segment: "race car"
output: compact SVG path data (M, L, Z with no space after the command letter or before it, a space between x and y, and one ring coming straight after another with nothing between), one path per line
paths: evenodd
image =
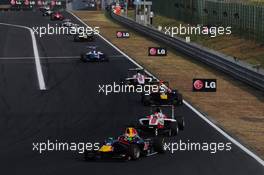
M39 10L43 13L46 11L50 10L50 7L48 6L43 6L39 7Z
M141 101L145 106L154 105L182 105L183 103L183 101L182 94L178 92L179 91L175 89L171 89L168 82L158 81L154 82L152 82L152 85L154 85L158 87L158 91L147 93L142 93L141 97Z
M51 14L51 20L63 20L64 18L64 17L61 12L55 12Z
M118 139L110 138L106 139L102 146L101 146L99 150L95 151L85 151L84 156L84 157L86 161L90 161L104 159L111 159L132 160L137 160L141 157L143 157L151 155L154 153L163 153L165 152L164 145L164 138L160 138L160 137L152 139L148 138L149 139L144 139L139 136L136 129L131 127L127 128L126 127L125 133L117 138Z
M69 27L67 28L73 27L77 27L78 25L70 21L72 20L69 19L64 19L60 25L62 27Z
M52 10L48 10L44 11L42 15L45 16L50 16L54 13L53 12Z
M85 51L87 52L81 54L81 61L86 62L108 62L109 60L108 58L102 51L98 50L96 46L88 46L88 51Z
M87 41L94 41L95 37L94 32L87 33L85 32L79 31L78 34L74 35L74 41L76 42L80 41L78 42Z
M144 71L144 69L140 68L133 68L128 70L128 77L124 79L121 80L122 85L123 84L136 85L144 85L149 83L153 81L154 78L150 76L147 75Z
M155 136L164 135L172 137L170 136L175 136L178 134L179 130L184 130L185 124L184 118L182 117L177 117L177 119L175 118L174 113L174 108L173 104L172 106L169 105L171 108L172 113L170 117L163 113L160 107L162 106L158 106L155 112L150 115L147 116L140 119L139 118L139 123L138 128L144 132L151 133L149 134L154 134Z

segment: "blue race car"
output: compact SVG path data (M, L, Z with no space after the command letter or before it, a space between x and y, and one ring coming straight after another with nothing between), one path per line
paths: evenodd
M132 160L137 160L141 157L144 157L153 155L157 153L163 153L165 152L164 143L164 138L158 137L153 139L149 138L144 139L139 136L135 128L129 127L130 128L126 128L125 133L117 138L117 139L112 138L108 138L99 149L100 150L89 151L85 151L84 156L85 160L87 161L91 161L103 159L111 159Z
M108 58L102 51L98 50L96 46L89 46L88 48L88 52L87 50L86 52L81 54L81 61L86 62L108 62L109 60Z

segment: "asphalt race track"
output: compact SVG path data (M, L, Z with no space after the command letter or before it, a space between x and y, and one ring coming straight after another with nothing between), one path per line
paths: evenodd
M116 82L127 75L127 69L135 67L132 63L104 41L98 37L95 43L75 43L71 36L59 35L45 36L41 38L37 37L37 41L43 73L47 89L45 92L39 90L30 34L28 30L0 25L0 168L0 175L61 175L86 174L139 175L148 173L152 175L170 174L193 175L264 175L264 167L232 143L232 151L224 151L214 154L204 151L178 151L173 154L168 153L144 158L138 161L125 162L85 162L82 155L72 151L51 151L40 154L32 149L32 142L46 142L46 140L68 142L91 142L100 141L109 136L117 136L122 133L125 125L142 116L149 114L149 108L141 106L139 95L131 94L112 94L107 96L98 92L98 84L106 84ZM185 117L186 123L186 129L178 135L174 142L181 140L195 142L230 142L226 138L199 117L191 110L185 106L176 108L176 113ZM26 26L30 27L48 25L46 23L57 24L44 17L40 12L0 12L0 23L6 23ZM84 64L77 58L88 44L99 46L110 58L110 63ZM72 15L66 14L67 18L79 23Z

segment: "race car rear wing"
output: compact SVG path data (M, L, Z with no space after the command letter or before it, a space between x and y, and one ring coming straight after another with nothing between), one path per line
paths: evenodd
M153 113L153 108L156 107L154 108L165 107L170 107L171 109L171 118L174 119L175 119L175 106L173 105L151 105L151 113Z

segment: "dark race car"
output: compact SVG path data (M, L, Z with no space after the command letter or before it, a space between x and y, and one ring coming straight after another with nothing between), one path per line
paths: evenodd
M102 51L98 50L96 46L89 46L87 51L81 54L81 61L86 62L108 62L109 60L108 58Z
M133 68L128 70L128 74L127 78L121 80L122 85L123 84L136 85L143 85L151 83L154 79L154 78L150 76L145 73L144 69L140 68Z
M176 120L176 118L174 115L174 108L173 104L172 107L171 105L167 107L171 107L171 116L170 117L164 113L162 111L160 107L162 107L160 106L158 106L155 112L150 115L147 116L139 119L139 123L137 126L138 129L145 133L149 133L152 135L154 134L155 136L164 135L172 137L170 136L175 136L178 134L179 130L184 130L185 124L184 118L178 116ZM163 107L165 107L165 106L161 106Z
M64 18L64 17L61 12L55 12L51 14L51 20L63 20Z
M45 16L50 16L54 13L53 12L52 10L46 10L48 11L44 11L42 15Z
M93 41L95 40L95 36L94 32L87 33L82 31L79 31L78 34L74 35L74 41L77 42L89 41Z
M39 10L43 13L46 11L50 10L50 7L48 6L43 6L39 7Z
M108 138L103 144L98 151L86 151L84 154L85 160L90 161L94 160L107 159L111 159L132 160L137 160L141 157L149 156L154 154L157 153L163 153L165 152L164 147L164 138L144 139L140 137L139 137L135 128L127 128L124 135L119 136L117 139L112 138Z
M73 27L77 27L78 25L70 21L72 20L69 19L64 19L60 25L62 27L69 27L67 28Z
M158 81L156 82L152 82L152 85L154 85L158 86L158 91L156 92L151 92L150 94L144 93L142 93L141 100L141 101L145 106L154 105L181 105L183 104L183 100L181 92L180 94L176 89L173 89L169 88L169 84L168 82Z

